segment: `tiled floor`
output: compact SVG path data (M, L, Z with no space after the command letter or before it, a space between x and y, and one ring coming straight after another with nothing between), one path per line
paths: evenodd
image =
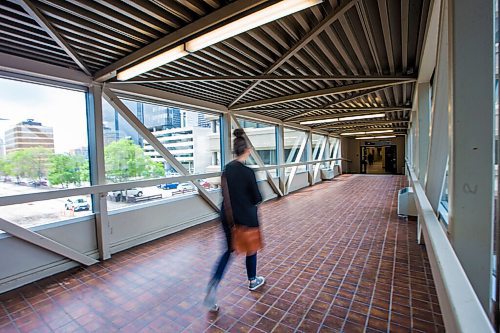
M415 223L396 217L397 192L404 184L403 176L346 175L262 205L260 211L266 246L259 254L258 271L267 278L267 284L258 292L248 292L245 278L244 257L235 257L219 291L221 310L218 315L210 315L202 305L205 287L212 267L221 251L222 235L217 222L208 223L115 255L109 261L87 268L81 268L46 279L0 296L0 332L225 332L444 332L442 320L425 248L416 244Z

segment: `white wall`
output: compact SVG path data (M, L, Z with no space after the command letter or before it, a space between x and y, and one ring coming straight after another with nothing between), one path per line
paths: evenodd
M0 293L23 285L68 269L80 265L47 250L41 248L19 239L12 237L7 234L0 234ZM96 237L95 220L93 216L85 217L38 227L31 229L49 238L80 252L91 256L97 259L98 257Z
M296 173L293 180L291 186L290 184L289 192L293 192L303 188L309 186L308 176L308 172L299 172L301 173Z

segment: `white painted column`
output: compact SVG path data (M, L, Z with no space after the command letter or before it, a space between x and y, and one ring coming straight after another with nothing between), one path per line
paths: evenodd
M412 159L411 163L413 167L417 174L418 176L418 165L419 167L418 158L418 127L418 114L417 110L412 110L411 116L412 122L412 133L413 137L412 142L413 146L412 151Z
M285 158L284 135L284 126L280 123L276 128L276 133L277 141L276 139L277 155L277 164L282 166L285 162ZM280 168L277 170L279 178L279 188L284 195L286 192L286 179L285 168Z
M439 40L438 45L438 56L435 73L432 104L429 155L427 165L427 172L424 183L424 187L427 196L435 212L437 212L440 203L445 177L449 143L448 138L448 53L448 28L447 3L445 0L443 11L441 12Z
M233 159L231 138L232 130L231 123L231 119L230 115L226 113L221 116L220 126L221 148L221 169L224 170L225 165Z
M306 160L308 161L312 161L313 159L313 148L312 133L311 131L307 132L308 140L308 141L306 145ZM308 164L306 167L308 172L308 176L309 186L311 186L315 183L313 177L314 169L312 164Z
M449 61L450 89L449 112L450 128L449 201L450 209L449 216L450 224L449 231L452 244L462 265L486 312L490 314L491 302L493 209L493 161L494 83L494 0L449 0L449 29L450 57Z
M429 149L429 136L430 114L430 84L427 82L423 83L419 83L417 86L418 92L417 96L418 96L418 152L418 173L419 181L423 184L427 170L427 164Z
M90 180L92 185L106 184L105 173L104 146L103 131L102 98L102 86L98 85L92 85L89 89L87 96L87 114L88 124L89 146L90 174ZM92 195L92 203L96 218L96 228L98 247L100 258L104 260L111 258L110 243L110 238L111 230L108 217L107 204L106 197L108 193L101 193L97 195Z

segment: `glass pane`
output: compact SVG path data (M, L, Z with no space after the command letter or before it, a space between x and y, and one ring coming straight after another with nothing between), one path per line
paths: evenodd
M86 105L86 100L84 92L46 86L30 83L4 79L0 79L0 196L5 196L45 191L62 188L73 188L89 185L89 171ZM60 204L55 204L56 199L29 204L1 207L1 211L6 213L2 217L14 222L21 222L25 225L33 226L59 220L66 217L60 214Z
M82 196L62 198L56 199L32 202L6 206L0 206L0 215L3 219L27 228L61 221L94 214L93 213L92 203L90 195L82 195Z
M209 115L182 109L126 100L123 102L147 128L191 174L201 174L220 171L220 137L219 116ZM174 177L180 175L171 164L166 161L158 151L123 119L108 103L104 102L103 107L105 147L104 146L106 175L107 182L118 182L165 177ZM156 186L137 188L126 188L108 193L109 209L113 210L129 205L170 198L197 193L197 189L191 182L181 183L174 181ZM200 184L208 190L216 189L219 182L215 179L199 179Z
M238 119L240 126L244 129L247 136L265 166L273 165L277 165L276 136L276 126L258 122L251 121L243 119ZM245 164L252 168L258 168L258 164L251 155L247 160ZM256 175L257 180L262 180L267 179L266 173L263 171L258 171ZM273 177L277 177L277 170L269 170L269 172ZM232 135L231 146L234 139L234 135ZM233 127L233 133L235 128Z
M191 174L201 174L220 171L220 135L219 116L211 115L175 108L130 101L123 101L137 117ZM178 175L174 168L162 157L160 153L127 123L108 103L104 102L103 108L104 120L105 153L109 150L106 160L107 165L106 174L108 180L113 182L140 179L156 178L171 175ZM128 150L126 155L123 149L115 149L119 145Z
M305 144L307 137L307 133L303 131L296 130L288 128L284 128L284 137L285 163L291 163L306 162L307 160ZM307 165L303 165L298 167L297 171L300 172L307 171ZM289 175L291 168L286 168L285 173Z
M341 156L340 143L340 139L331 137L329 139L330 143L330 147L329 158L335 159L336 158L340 158ZM332 165L340 165L341 161L339 160L340 161L335 161L328 164Z

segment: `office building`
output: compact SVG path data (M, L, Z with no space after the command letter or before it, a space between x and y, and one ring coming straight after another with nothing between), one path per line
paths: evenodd
M47 149L54 152L54 136L52 127L43 126L41 122L38 122L32 119L28 119L17 124L12 128L5 131L5 153L8 154L11 152L28 148L33 148L38 147Z

